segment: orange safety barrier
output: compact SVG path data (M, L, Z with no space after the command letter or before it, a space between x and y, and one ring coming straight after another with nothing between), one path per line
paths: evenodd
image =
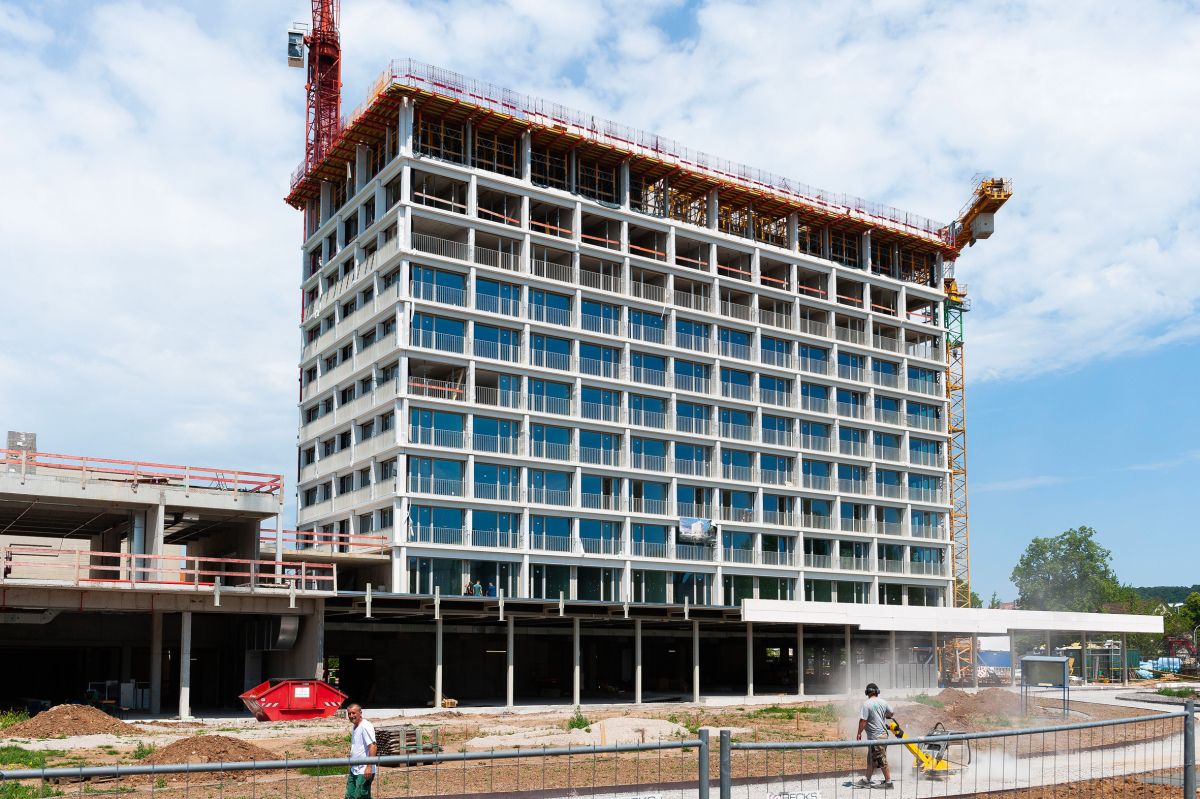
M530 227L538 226L547 231L556 231L565 234L569 237L571 233L571 229L566 229L543 222L530 219Z
M520 220L515 218L511 218L499 213L478 206L477 211L481 213L486 213L511 225L520 226Z
M204 467L183 466L55 454L20 450L0 450L0 464L17 466L25 476L29 466L58 471L78 472L84 484L88 479L114 481L109 475L121 476L119 482L181 486L185 488L225 490L273 494L281 490L283 477L279 475L234 471Z
M215 586L218 578L247 578L252 586L260 586L263 579L289 588L289 583L301 582L296 589L306 591L308 582L330 583L326 590L334 591L336 584L336 564L290 563L280 570L278 561L237 559L184 555L157 555L74 549L49 549L36 547L0 546L0 560L4 567L0 572L0 584L16 579L34 580L14 574L16 567L69 570L74 574L68 580L76 585L88 583L118 583L132 586L144 584L165 585L187 584L197 589ZM67 556L65 560L20 560L13 558L14 554L36 555L40 558ZM212 569L212 564L249 565L239 569ZM92 572L116 572L113 576L91 577ZM117 559L116 565L93 561ZM173 575L175 579L164 579L164 575Z
M462 203L456 203L452 201L422 192L413 190L413 197L418 197L448 206L452 209L456 208L461 209L465 213L467 209L466 205Z
M609 244L616 244L619 248L620 240L613 240L598 236L594 236L587 234L581 234L581 238L599 242L603 242L603 247L604 245L607 249Z
M660 256L665 259L666 255L666 252L660 252L653 249L641 247L636 245L630 244L629 247L630 250L637 250L641 252L650 253L656 256Z
M801 291L808 292L817 297L824 298L827 296L827 291L802 285L800 285L796 288Z

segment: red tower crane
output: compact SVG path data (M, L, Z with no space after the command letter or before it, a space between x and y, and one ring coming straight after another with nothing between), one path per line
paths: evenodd
M305 171L310 172L327 154L338 132L340 123L340 98L341 94L339 24L340 16L340 0L312 0L312 29L307 35L301 25L294 25L288 36L288 61L290 66L303 67L303 47L308 48Z

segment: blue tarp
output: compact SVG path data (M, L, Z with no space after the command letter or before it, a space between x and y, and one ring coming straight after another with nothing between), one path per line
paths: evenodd
M1002 651L981 651L977 653L980 661L986 666L996 668L1011 668L1011 662L1010 653Z

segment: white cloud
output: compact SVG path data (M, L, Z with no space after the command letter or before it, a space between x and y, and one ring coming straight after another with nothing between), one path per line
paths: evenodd
M656 28L659 18L678 17L680 2L363 2L343 3L345 108L350 109L390 58L411 56L669 136L694 147L835 191L852 193L946 221L961 207L974 171L1012 176L1017 194L999 216L997 235L967 252L958 266L975 302L967 327L971 378L1011 379L1193 338L1200 332L1200 232L1197 127L1200 16L1170 2L1100 7L1079 2L1015 2L989 6L908 0L861 3L711 2L698 6L686 40ZM57 449L216 463L294 473L299 215L281 203L289 173L302 156L303 73L283 66L282 33L291 19L305 19L307 3L195 5L188 10L134 3L19 7L0 1L0 27L12 36L0 55L1 148L0 226L6 324L0 328L0 422L37 431Z
M1004 481L978 483L970 486L970 490L978 492L1011 491L1023 490L1061 484L1069 481L1068 478L1056 476L1035 476L1037 477L1021 478Z

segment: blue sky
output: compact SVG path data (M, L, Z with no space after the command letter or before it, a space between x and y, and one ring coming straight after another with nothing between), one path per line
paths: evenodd
M997 235L967 252L957 266L975 301L966 323L973 581L978 593L1013 598L1008 576L1027 540L1083 523L1097 528L1122 580L1136 584L1195 583L1189 559L1169 556L1193 545L1200 456L1195 415L1200 314L1200 149L1199 14L1185 4L1166 2L1107 8L1080 2L830 2L406 2L343 0L344 104L349 110L390 58L413 57L678 139L690 146L809 183L949 221L965 201L974 172L1013 177L1017 194L999 216ZM282 203L288 176L303 155L303 73L284 66L284 30L309 16L308 2L0 2L0 100L6 110L0 129L0 267L6 288L0 338L0 429L37 430L43 450L279 472L294 480L300 216Z

